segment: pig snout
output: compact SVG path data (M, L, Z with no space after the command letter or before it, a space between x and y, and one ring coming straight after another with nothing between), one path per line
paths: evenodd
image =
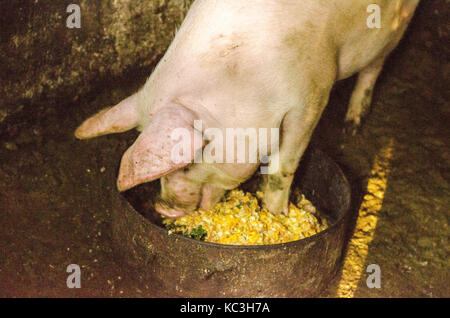
M161 202L156 202L154 205L155 210L160 214L167 217L172 218L179 218L184 216L185 214L186 216L186 212L180 209L172 208L174 207L169 207L168 205L160 203Z
M182 170L178 170L162 178L161 179L161 191L155 203L155 210L159 213L168 217L177 218L194 211L198 206L201 198L200 191L200 186L187 178L186 173Z

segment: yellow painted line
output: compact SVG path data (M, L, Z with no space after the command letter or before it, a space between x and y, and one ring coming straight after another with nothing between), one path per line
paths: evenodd
M376 155L367 186L367 190L360 208L354 234L349 243L347 254L344 261L342 276L338 287L337 296L340 297L352 298L356 290L361 277L365 271L364 265L368 253L369 245L373 239L378 219L378 214L382 207L384 197L387 185L387 177L389 173L394 146L394 139L391 139Z

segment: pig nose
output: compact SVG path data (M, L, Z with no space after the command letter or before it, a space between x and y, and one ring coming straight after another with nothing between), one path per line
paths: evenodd
M156 203L155 206L155 210L159 213L170 218L178 218L184 216L186 213L175 208L168 208L164 206L159 203Z

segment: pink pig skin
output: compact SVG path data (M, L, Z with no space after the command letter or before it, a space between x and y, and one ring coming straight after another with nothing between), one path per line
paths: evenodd
M139 184L161 178L161 192L156 207L160 213L173 217L179 217L199 207L210 207L220 200L227 190L235 188L252 176L258 167L258 163L236 164L175 164L170 158L170 149L175 145L169 136L174 128L186 128L193 134L203 133L193 128L193 120L202 120L203 129L212 128L281 128L280 150L277 154L280 166L276 173L264 176L260 188L266 194L263 203L273 213L287 212L289 193L294 173L316 125L328 101L330 91L335 81L360 73L345 119L357 125L370 105L374 86L386 58L399 42L420 0L281 0L277 1L237 0L196 0L170 47L142 89L116 106L103 111L84 122L76 131L76 137L84 139L112 133L117 133L138 127L142 134L123 156L117 184L121 192ZM372 4L378 5L381 15L381 28L369 28L367 24L368 8ZM186 145L192 150L191 159L202 146Z

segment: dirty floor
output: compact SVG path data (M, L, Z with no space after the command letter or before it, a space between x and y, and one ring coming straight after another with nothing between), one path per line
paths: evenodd
M354 78L336 84L329 105L311 143L326 151L343 167L354 188L354 209L367 218L354 219L357 227L343 266L343 270L322 297L450 297L449 261L450 159L450 110L448 106L449 46L448 7L443 6L444 1L429 1L421 6L407 35L389 60L376 88L372 110L355 136L344 132L343 118ZM53 297L109 296L122 297L149 296L146 283L138 281L115 253L112 245L108 195L114 190L116 175L121 155L138 134L133 132L82 142L75 140L72 132L81 121L103 107L116 103L142 85L149 70L143 70L122 79L117 79L91 94L78 99L66 98L59 101L39 101L27 108L27 113L10 118L0 128L0 297L38 296ZM66 269L69 264L79 264L82 269L82 288L74 290L66 288ZM381 271L381 289L369 289L366 284L368 264L379 264ZM373 210L363 206L372 181L382 183L382 194ZM374 170L381 159L381 172Z

